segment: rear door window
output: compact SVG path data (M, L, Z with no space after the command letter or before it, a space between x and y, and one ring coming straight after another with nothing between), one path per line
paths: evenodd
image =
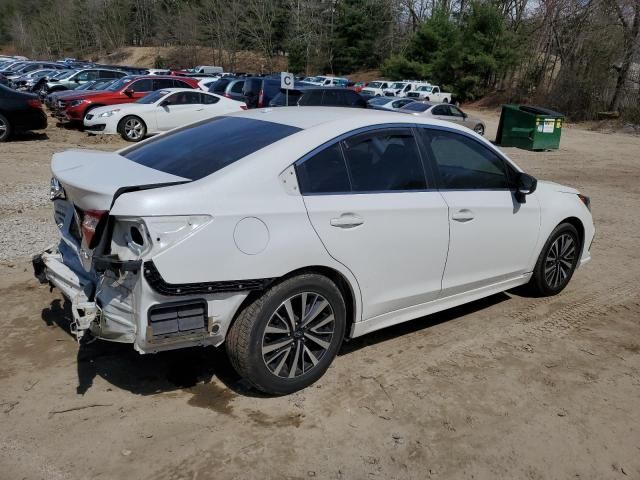
M267 121L232 117L215 117L155 138L126 150L122 155L134 162L161 171L192 180L196 180L207 176L263 148L299 131L299 128Z
M426 178L416 140L409 129L390 129L356 136L343 142L344 151L353 191L358 192L374 192L417 190L426 189Z

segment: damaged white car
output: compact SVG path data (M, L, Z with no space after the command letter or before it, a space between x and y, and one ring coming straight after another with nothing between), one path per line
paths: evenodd
M74 333L133 345L141 354L201 345L224 345L234 366L256 389L275 394L289 393L308 386L324 374L344 340L525 284L541 295L554 295L566 287L576 267L589 260L594 230L588 198L569 187L538 181L521 170L492 145L468 129L447 122L381 112L309 107L256 110L210 119L170 132L115 153L69 151L53 156L51 194L61 239L58 245L32 259L37 278L60 289L72 304Z

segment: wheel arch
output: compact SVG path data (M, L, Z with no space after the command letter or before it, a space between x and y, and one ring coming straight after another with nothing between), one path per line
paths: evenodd
M585 236L585 229L584 225L580 219L576 217L572 216L564 219L557 224L556 227L561 224L568 223L575 227L580 237L579 239L580 245L580 253L579 258L581 258L584 250Z
M319 265L312 265L293 270L282 276L276 279L274 283L279 283L289 278L304 274L318 274L328 278L337 286L344 298L346 310L346 319L345 338L350 338L352 327L355 322L358 311L358 307L356 299L356 288L352 285L344 274L333 268ZM263 294L265 290L251 291L237 309L233 316L232 320L228 326L229 330L242 311L249 305Z

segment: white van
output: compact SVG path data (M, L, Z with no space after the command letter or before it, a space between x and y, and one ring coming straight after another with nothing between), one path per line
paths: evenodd
M199 74L220 74L224 72L223 67L217 66L211 66L201 65L195 67L191 71L192 73Z

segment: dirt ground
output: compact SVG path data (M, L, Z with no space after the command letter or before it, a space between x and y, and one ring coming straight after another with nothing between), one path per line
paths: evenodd
M140 357L129 346L97 342L79 349L68 331L69 313L59 292L38 284L31 276L26 255L0 261L0 296L3 314L0 320L0 479L248 479L265 478L376 479L640 479L640 146L640 136L598 133L567 125L559 152L535 153L508 148L508 155L535 176L575 186L591 196L597 229L592 262L578 271L568 288L555 298L535 299L509 292L348 342L323 379L307 390L287 397L266 398L247 388L232 371L221 350L202 348ZM0 146L1 195L12 195L24 185L39 185L46 197L51 153L73 147L115 149L124 144L118 139L103 140L51 127L42 135L31 135ZM24 216L36 222L53 222L46 200L19 212L3 204L0 220ZM488 121L489 138L493 138L498 118L494 112L476 111Z

